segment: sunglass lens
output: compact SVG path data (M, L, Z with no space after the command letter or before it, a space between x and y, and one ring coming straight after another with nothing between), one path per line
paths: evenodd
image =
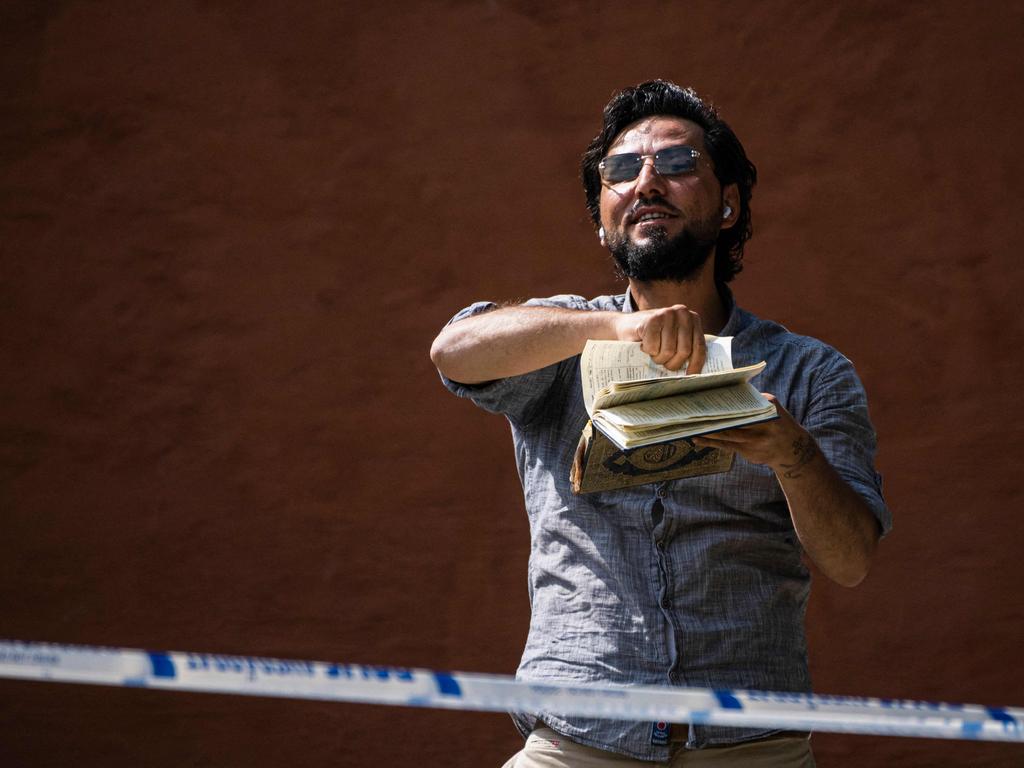
M690 147L681 146L668 148L657 153L655 160L655 167L660 174L667 175L675 175L690 172L696 167L696 159Z
M642 159L637 153L624 154L607 156L602 161L600 165L601 176L606 182L614 183L636 178L642 165Z

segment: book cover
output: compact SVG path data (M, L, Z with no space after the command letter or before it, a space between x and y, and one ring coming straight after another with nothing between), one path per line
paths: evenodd
M734 452L711 448L698 448L687 438L626 450L620 449L588 421L579 440L570 475L570 482L575 493L587 493L628 487L643 484L728 471L734 460Z

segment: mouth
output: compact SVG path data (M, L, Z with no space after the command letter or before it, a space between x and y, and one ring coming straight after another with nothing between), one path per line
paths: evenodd
M652 222L659 222L667 219L676 218L676 214L666 209L646 206L639 208L630 214L628 220L628 225L640 225Z

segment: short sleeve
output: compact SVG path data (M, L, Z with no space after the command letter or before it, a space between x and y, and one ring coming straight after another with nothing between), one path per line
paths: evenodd
M490 412L504 415L517 425L526 425L542 410L553 386L571 373L570 369L578 357L571 358L521 375L475 384L463 384L440 374L442 381L447 389L458 396L468 399L479 407ZM541 299L530 299L523 306L545 306L584 310L594 309L583 297L567 295ZM494 302L476 302L457 313L447 324L454 323L498 308Z
M848 359L837 353L835 361L821 375L814 385L803 425L813 436L824 454L838 473L865 501L878 521L883 535L892 529L892 516L883 499L881 487L881 476L875 469L876 434L869 418L866 394L852 364Z

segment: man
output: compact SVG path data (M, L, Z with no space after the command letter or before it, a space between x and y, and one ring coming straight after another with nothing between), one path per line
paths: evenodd
M862 387L848 359L820 341L790 333L737 307L727 284L740 269L744 242L750 237L750 197L757 173L729 126L691 90L657 80L618 93L605 108L603 126L584 154L582 172L588 207L599 235L628 281L627 294L589 300L571 295L502 307L480 302L460 312L436 338L431 355L449 389L491 411L503 413L510 420L532 537L529 571L532 623L518 675L522 679L810 691L803 620L811 579L800 558L804 552L827 577L850 587L864 579L879 538L892 524L873 465L875 440ZM728 471L590 494L573 494L568 480L575 447L585 420L578 358L587 339L633 340L655 360L673 370L699 371L705 360L704 333L731 336L734 366L768 362L757 383L777 403L779 419L693 439L694 446L730 449L737 456ZM528 744L507 766L644 765L643 760L688 765L814 765L806 734L746 729L609 721L539 713L513 715Z

